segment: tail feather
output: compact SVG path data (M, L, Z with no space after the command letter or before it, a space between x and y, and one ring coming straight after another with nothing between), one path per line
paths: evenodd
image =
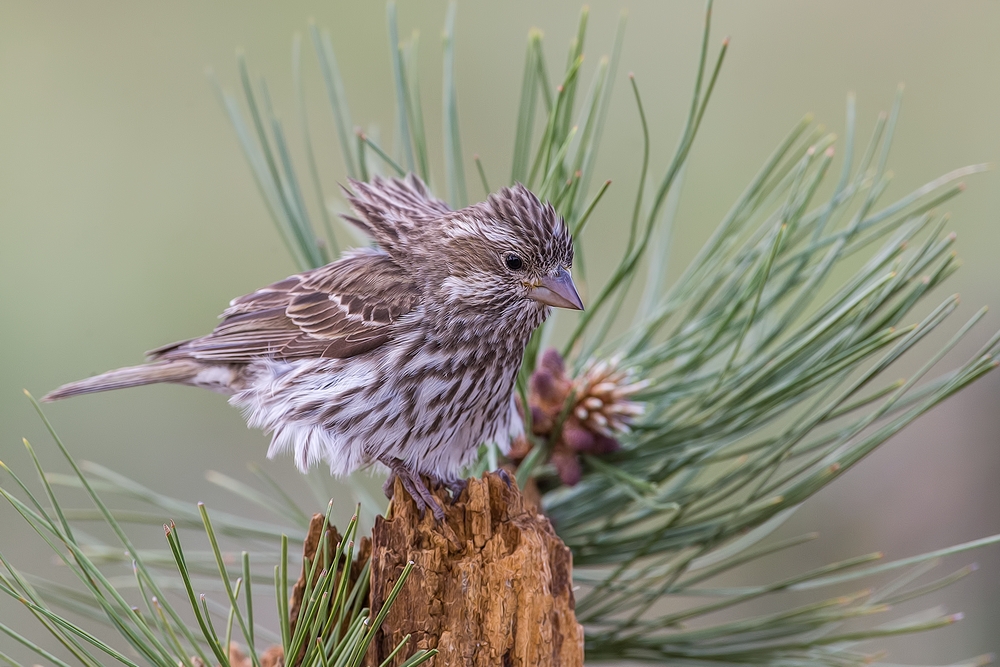
M184 360L158 362L113 370L93 377L65 384L42 398L46 402L58 400L77 395L165 382L186 382L194 379L201 367L196 362Z

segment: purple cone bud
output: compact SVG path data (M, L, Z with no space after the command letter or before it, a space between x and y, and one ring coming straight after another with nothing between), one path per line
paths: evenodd
M549 371L554 375L561 377L565 374L565 367L563 358L555 348L548 348L543 354L539 362L538 366Z
M540 406L532 406L531 409L532 421L535 423L539 423L545 420L546 416L543 410Z
M594 445L591 451L596 454L606 454L615 452L620 449L620 444L616 439L600 434L596 434Z
M542 408L538 406L531 406L532 426L532 430L537 435L547 435L551 428L552 424Z
M582 476L582 467L576 456L568 453L560 452L553 455L551 461L557 471L560 478L563 483L569 486L573 486L579 482Z
M569 449L575 452L588 452L593 451L595 444L595 434L579 424L576 420L567 420L563 427L562 438Z
M557 382L552 372L547 369L539 368L532 375L530 381L532 391L538 395L542 400L550 402L558 402L560 397L557 394Z

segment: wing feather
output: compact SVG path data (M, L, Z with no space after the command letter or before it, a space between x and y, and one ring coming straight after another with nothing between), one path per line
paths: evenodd
M246 363L262 357L287 360L313 357L344 358L370 351L385 343L397 329L397 321L420 305L420 294L417 287L389 255L379 250L367 249L355 252L332 264L290 277L242 297L233 300L222 316L223 320L210 335L156 349L149 354L154 359L190 358L221 363Z

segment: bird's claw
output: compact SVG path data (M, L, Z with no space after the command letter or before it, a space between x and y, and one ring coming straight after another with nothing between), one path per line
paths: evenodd
M441 485L449 491L451 495L451 501L456 502L468 485L468 480L463 478L452 478L440 480Z
M388 498L392 498L395 480L398 479L414 501L414 502L422 517L429 508L437 523L443 523L445 519L445 512L439 501L433 495L419 475L412 473L406 469L402 461L397 458L384 463L391 469L391 474L383 486L383 490Z
M516 484L506 469L500 467L497 471L498 476L503 480L509 489L515 488Z

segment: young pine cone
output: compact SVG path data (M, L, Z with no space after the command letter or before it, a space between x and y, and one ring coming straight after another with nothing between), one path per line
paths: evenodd
M615 436L627 432L635 419L643 413L643 405L629 399L649 384L644 381L636 381L632 370L619 367L619 360L591 360L576 378L567 378L564 360L556 350L550 348L542 356L530 380L528 398L532 421L532 431L536 435L550 439L558 429L558 440L552 443L552 461L563 483L573 485L579 481L582 471L579 455L584 454L606 454L617 450L620 446ZM571 399L572 404L567 411L567 403Z

